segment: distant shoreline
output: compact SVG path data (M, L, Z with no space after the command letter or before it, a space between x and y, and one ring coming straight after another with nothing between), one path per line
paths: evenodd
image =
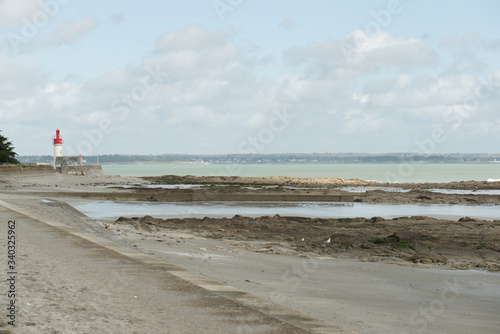
M385 164L389 165L400 164L397 162L304 162L290 163L268 162L264 163L238 163L244 165L347 165L352 164L367 165L374 164L381 165ZM129 162L121 163L115 162L111 163L100 163L100 165L237 165L234 163L222 163L200 162L192 162L183 161L179 162ZM493 164L500 163L500 161L488 161L486 162L417 162L411 163L417 165L428 165L437 164L441 165L446 164Z
M375 163L409 163L413 164L422 163L491 163L500 162L500 153L452 153L420 154L408 152L400 153L382 153L378 154L364 153L315 153L255 154L153 154L145 155L123 154L111 154L83 156L88 162L103 164L162 164L339 164L354 163L358 164ZM53 162L53 157L48 155L26 155L18 157L22 163Z

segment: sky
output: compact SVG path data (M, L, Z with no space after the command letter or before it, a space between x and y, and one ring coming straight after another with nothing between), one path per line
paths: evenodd
M312 0L141 0L0 0L0 129L13 143L19 155L53 155L52 137L59 128L64 141L64 155L141 154L321 153L329 152L380 153L397 152L434 153L500 153L500 2L493 0L460 1L402 0Z

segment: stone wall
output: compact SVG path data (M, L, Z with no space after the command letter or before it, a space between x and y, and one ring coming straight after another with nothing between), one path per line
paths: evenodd
M103 175L102 168L100 165L85 165L81 166L63 166L57 169L63 174L74 175L95 176L101 176Z
M7 176L27 176L40 175L53 174L57 172L52 165L0 165L0 177Z
M82 157L80 156L63 156L61 157L56 157L56 161L55 163L57 168L67 166L82 166Z
M68 166L58 167L56 171L52 165L0 165L0 177L17 176L30 176L41 175L54 174L57 172L64 174L74 175L95 176L103 176L102 166L98 165Z

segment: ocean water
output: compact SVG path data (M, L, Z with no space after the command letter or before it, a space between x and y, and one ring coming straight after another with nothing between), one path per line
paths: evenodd
M482 181L500 180L500 163L466 164L423 164L396 163L392 164L244 164L240 165L218 164L162 164L154 165L148 164L138 165L102 165L104 175L141 176L182 175L209 176L241 176L254 177L277 176L304 177L334 177L350 179L372 180L382 182L443 182L477 180Z
M235 215L252 216L273 216L277 214L284 216L294 216L330 218L353 217L361 217L370 218L377 215L386 218L406 216L426 216L438 218L458 219L467 216L475 218L490 220L499 219L499 205L455 205L433 204L384 204L360 203L270 202L143 202L89 201L79 203L74 207L94 219L116 219L122 216L128 217L149 215L166 218L209 217L231 217Z

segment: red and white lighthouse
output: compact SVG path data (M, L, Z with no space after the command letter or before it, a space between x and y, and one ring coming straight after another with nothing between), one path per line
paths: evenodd
M55 136L53 140L54 150L54 164L55 166L56 162L57 157L62 157L62 147L63 141L60 135L60 131L58 128L56 131L56 138Z

